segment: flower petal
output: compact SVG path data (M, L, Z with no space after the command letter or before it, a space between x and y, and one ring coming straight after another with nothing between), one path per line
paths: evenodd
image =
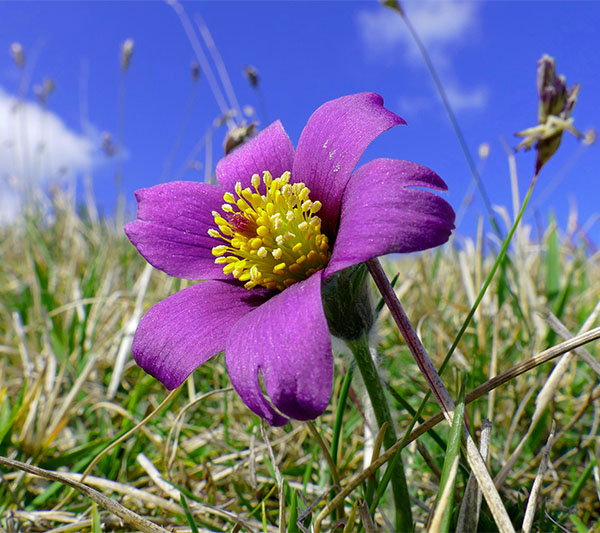
M240 146L218 162L216 169L217 179L224 191L233 191L236 182L241 182L244 187L249 186L252 175L256 173L262 176L263 171L269 171L275 179L287 171L291 171L294 159L294 148L280 121L276 121Z
M288 420L275 411L264 396L259 381L261 371L266 391L274 406L285 415L298 420L308 420L316 418L326 409L331 395L333 368L330 337L321 301L321 277L319 272L305 280L294 284L239 320L232 330L226 345L226 363L233 386L250 409L273 425L284 425Z
M367 146L381 133L398 124L405 124L404 120L383 107L383 98L376 93L361 93L342 97L328 102L317 109L309 119L299 139L292 174L293 181L303 181L311 191L311 200L320 200L323 205L319 212L325 231L330 237L334 237L340 210L343 191L350 176Z
M388 159L376 159L360 167L351 178L344 193L339 230L330 261L324 274L328 276L347 267L387 253L403 253L419 251L440 245L447 241L454 226L455 215L453 209L444 199L433 193L410 187L424 187L440 190L448 189L442 179L430 169L415 163Z
M251 292L237 284L215 281L206 281L187 288L154 305L142 318L135 334L132 350L136 363L147 372L159 380L169 389L177 388L195 369L224 348L231 328L239 319L264 302L267 295L267 291L257 290Z
M215 225L211 212L219 207L223 202L221 190L217 186L201 183L180 181L160 185L135 192L138 205L137 220L126 225L125 232L132 243L150 264L172 276L191 279L225 279L229 277L223 273L222 266L216 265L211 250L220 242L207 234L207 230Z

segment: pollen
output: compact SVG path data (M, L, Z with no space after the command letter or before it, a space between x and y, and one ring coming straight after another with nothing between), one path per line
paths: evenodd
M261 178L257 173L251 177L251 187L243 189L241 183L237 182L233 192L226 192L223 196L222 212L212 211L215 227L208 230L208 235L221 241L211 249L217 264L222 264L224 273L230 275L243 282L247 290L261 285L270 289L282 290L308 277L326 266L331 255L327 236L321 233L321 219L316 215L322 207L321 201L310 201L310 190L301 182L290 184L291 172L284 172L279 178L274 178L266 170Z

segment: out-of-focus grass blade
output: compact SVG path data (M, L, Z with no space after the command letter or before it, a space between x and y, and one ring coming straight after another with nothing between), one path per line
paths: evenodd
M399 403L401 407L407 410L407 412L414 418L417 412L402 396L396 389L386 382L385 384L388 390L394 399ZM441 450L445 452L447 447L446 443L440 435L432 428L428 433L436 443L440 446ZM421 423L424 421L424 417L420 416L416 418L419 423Z
M385 304L383 298L380 298L376 307L375 314L376 316L379 315ZM391 285L394 289L395 288L399 278L400 274L398 271L391 281Z
M41 493L36 496L31 502L27 508L29 510L33 510L40 507L43 507L50 498L60 490L65 488L65 484L58 482L53 482ZM79 472L92 462L98 452L105 445L101 445L98 447L94 447L87 456L81 459L70 468L70 472ZM44 467L55 469L59 466L49 466L45 463Z
M552 302L557 295L560 289L560 254L558 242L558 237L554 217L551 215L550 223L552 230L547 239L547 246L545 259L546 273L546 294L549 302Z
M350 365L344 378L338 399L336 410L336 415L334 424L331 448L331 456L335 464L337 465L339 445L341 433L343 417L353 375L354 369L354 365Z
M457 531L461 531L465 533L476 533L479 521L482 495L473 472L471 472L463 497L456 527ZM488 461L492 427L490 420L483 420L482 423L479 448L482 457L486 463Z
M591 476L594 468L596 464L596 459L594 458L588 463L586 467L582 473L578 478L568 495L565 504L568 508L578 501L578 499L580 494L586 483Z
M344 528L342 533L351 533L354 529L357 511L358 503L358 501L355 501L352 508L350 515Z
M277 485L273 485L272 487L261 501L255 506L253 510L249 513L248 518L250 518L260 510L263 509L265 501L267 501L271 496L277 488Z
M570 514L569 518L575 527L575 529L576 533L587 533L593 529L588 529L588 528L581 520L581 519L574 514Z
M291 489L291 493L289 510L288 533L299 533L299 529L297 523L298 517L297 502L297 494L296 490Z
M261 511L262 519L263 533L268 533L267 516L266 512L266 508L264 500L261 503Z
M26 387L22 387L20 393L12 407L10 407L9 398L7 397L3 398L2 405L2 412L0 416L0 447L7 436L8 436L7 442L10 442L10 433L16 420L23 414L23 403L25 396ZM3 395L6 393L4 388ZM7 413L10 408L10 414Z
M102 529L100 519L96 502L92 502L92 513L91 511L92 519L92 533L102 533Z
M197 525L196 527L193 516L189 507L186 499L183 493L180 493L180 502L183 509L188 523L191 529L192 533L198 533Z
M438 503L429 530L444 533L449 531L453 503L454 489L460 454L460 447L462 436L462 431L465 405L463 392L459 401L456 406L450 431L448 446L442 470L442 474L438 496Z
M546 444L544 447L538 471L531 489L527 504L523 521L522 530L523 533L529 533L532 528L538 501L543 481L543 478L548 466L550 450L554 441L555 429L555 422L553 421L550 433Z

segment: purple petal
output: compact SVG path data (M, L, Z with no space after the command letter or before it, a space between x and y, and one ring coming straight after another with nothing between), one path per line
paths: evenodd
M455 215L451 206L437 194L410 187L424 187L440 190L448 189L442 179L430 169L415 163L388 159L378 159L365 164L356 171L349 182L344 194L340 224L331 259L325 271L326 276L350 266L387 253L403 253L419 251L437 246L447 241L454 226Z
M298 420L308 420L316 418L326 409L331 395L333 367L330 336L321 301L321 277L319 272L307 279L293 285L244 317L234 326L227 342L226 353L226 363L233 386L250 409L273 425L284 425L288 420L275 411L264 396L259 383L259 372L261 372L266 391L274 406L285 415Z
M148 373L158 379L169 389L177 388L195 369L217 353L225 349L226 340L232 327L240 318L265 301L267 292L260 290L249 291L240 285L216 281L205 281L187 288L173 295L151 307L141 320L134 337L132 350L136 363Z
M362 93L342 97L328 102L317 109L309 119L301 135L297 148L292 175L293 181L303 181L311 191L311 200L320 200L323 206L319 213L326 233L333 237L337 226L342 196L346 184L365 149L379 134L398 124L405 124L404 120L384 108L382 97L374 93Z
M216 172L217 178L224 191L232 192L237 181L241 182L244 187L249 185L252 175L256 173L262 176L263 171L269 171L275 179L287 171L291 171L294 159L294 148L280 121L276 121L222 159L217 163Z
M207 230L215 225L211 212L223 204L222 191L214 185L191 182L173 182L135 191L138 204L137 220L126 225L125 232L132 243L150 264L172 276L191 279L226 279L230 277L223 273L222 266L214 264L214 257L211 252L213 247L221 243L218 239L208 236Z

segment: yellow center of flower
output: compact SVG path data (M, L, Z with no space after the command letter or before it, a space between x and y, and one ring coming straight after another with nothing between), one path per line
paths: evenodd
M218 229L208 229L209 236L224 240L227 244L216 245L212 250L216 264L224 264L223 271L243 282L248 290L258 285L273 289L283 290L291 285L308 277L325 266L329 262L330 255L327 235L321 234L321 219L315 214L322 208L319 201L311 201L309 197L310 191L303 183L289 183L290 171L275 179L265 170L262 179L255 173L250 180L254 192L249 188L242 189L240 181L235 184L235 194L228 192L223 196L226 203L222 205L223 214L216 211L211 212ZM262 182L266 186L266 194L258 193Z

